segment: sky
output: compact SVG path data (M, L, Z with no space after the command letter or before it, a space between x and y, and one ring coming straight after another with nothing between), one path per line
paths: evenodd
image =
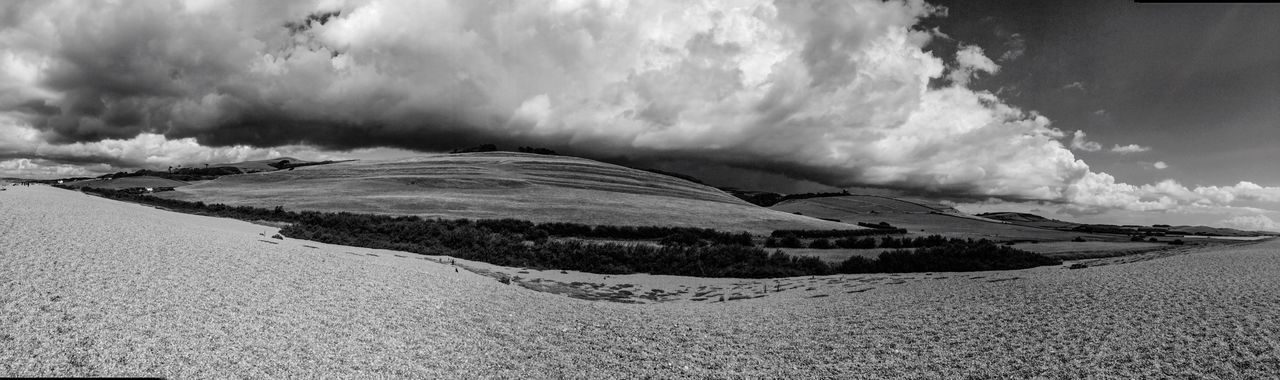
M1280 50L1280 6L1267 4L1201 5L1116 2L925 1L621 1L617 0L439 1L322 0L279 2L201 0L195 1L7 1L0 4L0 176L43 178L104 174L115 171L290 156L306 159L392 157L490 143L509 148L530 145L612 162L689 172L713 184L776 191L874 187L947 198L963 211L1023 211L1081 223L1194 224L1280 231L1280 172L1267 164L1280 161Z

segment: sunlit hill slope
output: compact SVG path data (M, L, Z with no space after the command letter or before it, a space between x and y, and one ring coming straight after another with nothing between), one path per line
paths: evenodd
M395 160L345 162L280 171L227 176L160 194L164 197L210 203L264 207L282 206L291 210L339 211L451 218L515 218L542 222L553 221L616 225L669 225L766 232L776 229L847 229L859 227L762 208L746 203L715 188L664 175L574 157L502 152L427 155Z

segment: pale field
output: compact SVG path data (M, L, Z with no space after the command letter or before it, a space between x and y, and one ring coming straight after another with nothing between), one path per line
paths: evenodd
M0 343L0 376L117 376L306 378L879 378L1271 378L1280 371L1280 246L1275 240L1210 251L1188 251L1158 259L1069 270L1059 266L1015 271L812 277L765 280L715 279L641 275L611 276L555 271L521 271L458 261L479 271L637 288L637 292L706 288L761 298L694 301L688 293L671 301L636 304L582 300L508 284L412 254L267 238L277 229L233 220L180 214L34 185L0 193ZM784 291L764 293L754 288L785 283Z
M702 227L767 234L774 229L856 229L861 228L757 207L714 188L667 176L574 157L495 152L488 153L425 155L401 160L348 162L298 168L294 170L227 176L156 195L168 198L270 208L280 205L290 210L340 211L431 217L481 219L512 218L543 222L568 222L609 225L669 225Z

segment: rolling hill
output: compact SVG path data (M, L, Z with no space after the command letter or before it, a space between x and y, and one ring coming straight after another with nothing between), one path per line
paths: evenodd
M991 219L1008 222L1014 224L1025 226L1054 229L1070 229L1079 226L1080 224L1051 219L1039 216L1034 214L1013 212L994 212L979 214L978 216Z
M1081 235L1100 240L1117 240L1116 236L1100 236L1019 225L993 219L965 214L943 204L922 200L910 200L864 195L842 196L788 200L771 207L775 210L826 219L833 219L852 224L859 222L874 223L886 222L894 226L904 228L913 234L940 234L948 236L995 239L1002 240L1031 240L1044 241L1069 240Z
M282 161L287 161L291 163L301 163L306 162L292 157L280 157L278 158L230 163L214 164L209 167L231 167L239 169L246 173L274 171L279 169L276 167L270 165L276 164Z
M664 175L573 157L504 152L426 155L403 159L349 162L279 171L227 176L162 194L166 198L261 207L283 206L287 209L480 219L512 218L543 222L555 221L611 225L665 225L701 227L766 233L775 229L856 229L860 227L762 208L742 201L715 188Z

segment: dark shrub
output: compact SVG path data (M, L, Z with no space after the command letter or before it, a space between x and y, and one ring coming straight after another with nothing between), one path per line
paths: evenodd
M696 246L701 245L701 241L697 235L687 232L681 232L663 237L659 244L670 246Z
M473 147L456 149L450 152L455 154L460 153L487 152L497 151L497 148L495 144L483 144L478 146Z
M856 237L880 235L905 234L908 232L904 229L883 229L874 228L870 229L846 230L776 230L772 232L770 236L779 238L788 235L794 235L800 238L835 238Z
M537 242L544 242L549 238L550 234L546 231L542 229L534 229L524 235L526 240Z
M828 239L816 239L809 244L809 248L818 249L827 249L836 248L832 244Z
M794 235L787 235L782 238L779 242L779 246L786 248L803 248L803 243Z
M919 248L913 251L902 250L884 251L875 261L855 256L842 263L837 269L843 273L902 272L981 271L1015 269L1061 264L1061 261L1038 254L996 244L985 239L976 241L957 239L943 246Z
M1084 242L1086 241L1083 237L1079 237L1079 236L1071 240L1074 242Z
M557 153L553 150L545 148L540 148L521 146L517 150L523 153L528 153L544 155L557 155Z
M1174 240L1169 242L1170 245L1183 245L1186 243L1180 239L1176 239Z

